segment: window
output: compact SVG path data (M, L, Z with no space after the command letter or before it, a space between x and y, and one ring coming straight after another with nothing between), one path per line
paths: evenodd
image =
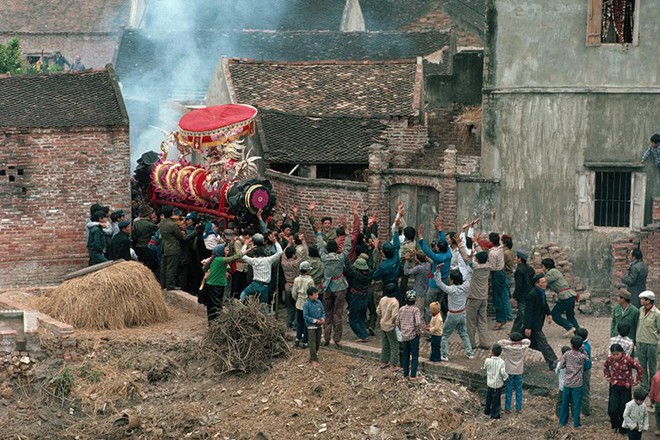
M646 174L628 171L597 170L581 172L577 174L576 229L591 229L595 226L600 227L613 227L638 229L643 226L646 179Z
M618 43L619 44L637 44L637 24L639 17L639 2L642 0L588 0L587 23L587 46L598 46L602 44Z

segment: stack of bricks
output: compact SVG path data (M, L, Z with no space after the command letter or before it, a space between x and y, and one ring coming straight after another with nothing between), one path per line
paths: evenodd
M656 295L660 294L660 224L657 224L654 229L650 229L642 233L640 244L640 249L643 255L643 259L648 266L647 289L653 291Z
M653 198L652 207L652 216L653 224L660 224L660 197L655 197Z
M541 262L543 259L550 258L554 260L556 268L560 271L571 288L579 295L581 304L580 309L584 311L590 309L591 297L590 293L586 290L586 286L582 280L573 274L573 266L564 250L559 247L557 243L551 242L534 247L532 259L530 263L537 272L541 272L544 268Z
M623 288L624 286L621 282L620 278L616 273L620 271L624 273L627 273L630 263L629 256L631 251L639 245L638 239L630 235L629 237L613 240L610 246L611 260L611 267L610 276L612 285L618 288Z

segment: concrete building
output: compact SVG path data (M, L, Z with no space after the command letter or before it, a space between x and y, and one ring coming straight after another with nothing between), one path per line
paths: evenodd
M107 70L94 72L11 77L0 79L0 211L0 285L6 287L60 283L63 275L88 266L88 257L84 232L91 204L96 203L131 212L128 118L113 70L109 65Z
M490 205L497 208L500 227L515 234L516 244L529 249L535 244L553 242L567 250L575 272L593 289L609 290L618 280L611 274L616 265L622 266L620 252L613 244L642 242L643 249L650 249L646 243L657 243L657 219L652 214L653 199L660 196L660 171L650 160L641 166L639 161L651 135L660 131L660 72L657 55L660 44L660 3L653 1L626 2L627 13L613 11L609 0L568 0L544 1L488 0L487 4L481 169L485 182L458 184L459 216L467 216ZM657 254L657 247L650 246L651 254Z

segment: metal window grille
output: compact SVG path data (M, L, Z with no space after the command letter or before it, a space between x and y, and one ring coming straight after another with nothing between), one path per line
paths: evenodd
M595 201L594 226L620 227L630 227L631 195L631 172L609 171L599 171L595 173Z

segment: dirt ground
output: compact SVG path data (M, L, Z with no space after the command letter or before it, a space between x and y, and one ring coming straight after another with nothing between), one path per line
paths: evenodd
M172 320L145 328L97 332L77 331L79 360L67 363L38 353L31 354L36 363L32 377L17 379L0 370L0 439L315 439L481 439L486 438L535 439L600 439L613 438L607 417L606 383L601 378L602 361L593 367L593 415L583 420L583 429L559 428L553 419L554 399L534 396L526 392L523 414L504 415L501 420L491 420L481 413L481 395L456 384L429 377L412 385L399 375L379 368L378 362L349 356L337 350L321 349L319 368L309 368L307 351L295 349L291 358L276 360L270 373L241 375L220 375L210 365L210 357L200 345L206 330L205 316L172 308Z

